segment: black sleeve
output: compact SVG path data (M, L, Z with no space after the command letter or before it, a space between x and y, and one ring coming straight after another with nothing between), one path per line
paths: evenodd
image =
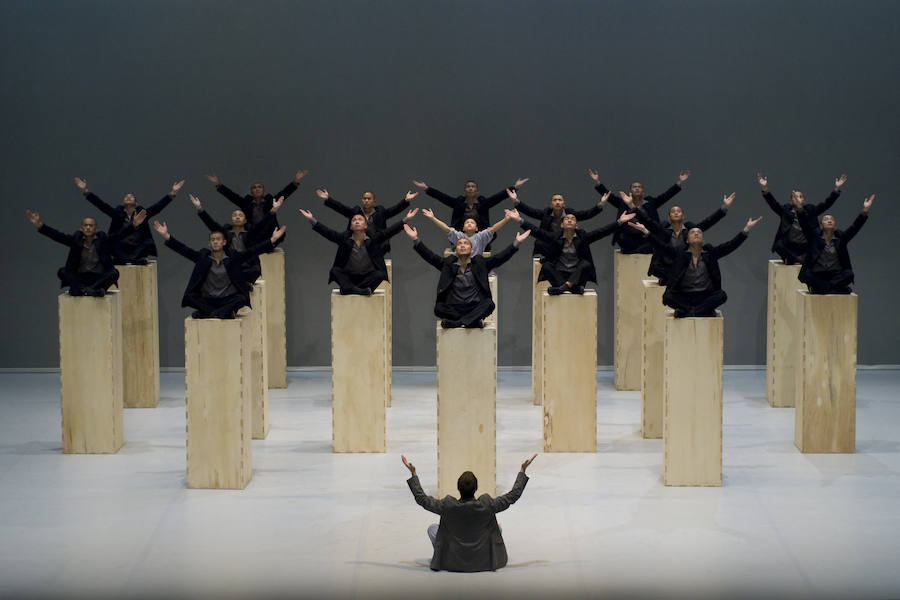
M412 476L407 482L417 504L418 504L428 511L436 514L441 515L441 502L436 498L426 495L422 489L417 476Z
M600 183L593 187L601 196L609 192L608 202L613 206L619 211L623 211L627 208L622 199L615 194L608 190L604 184Z
M164 209L173 201L174 197L175 196L167 195L146 209L147 213L147 218L152 217L158 214Z
M336 200L330 196L324 200L324 205L329 208L350 219L356 211L354 209Z
M827 210L834 204L841 194L840 190L833 190L827 198L821 203L816 205L814 211L816 216L820 215Z
M771 209L778 215L783 216L784 212L783 208L777 201L771 193L767 191L763 193L763 197Z
M516 482L510 492L491 500L491 505L494 512L501 512L505 510L520 498L529 479L525 473L520 471L517 476Z
M509 197L506 190L508 188L504 188L503 190L483 199L481 204L486 208L491 208ZM509 189L516 190L515 186L510 186Z
M511 244L496 254L492 253L491 258L485 258L485 263L489 271L494 269L500 266L506 262L518 251L518 247L514 244Z
M681 191L682 188L677 184L674 184L669 188L662 194L656 197L652 197L653 206L657 208L668 201Z
M452 208L456 206L458 202L456 198L450 196L432 187L428 187L426 190L426 194L436 199L440 202Z
M727 242L714 247L712 250L712 254L718 258L721 258L729 254L735 250L747 239L748 235L741 230L736 236Z
M589 244L612 234L621 226L617 220L609 224L585 233L584 237L584 241Z
M435 254L420 241L416 241L413 247L416 252L428 263L437 269L442 271L443 265L443 259L439 256Z
M522 229L531 231L531 235L544 242L551 243L555 242L555 237L546 231L533 224L523 220L519 227Z
M333 243L340 244L343 242L343 236L339 233L326 226L319 221L318 220L312 229Z
M390 207L384 207L384 215L386 219L393 217L399 214L405 210L410 206L410 202L404 198L400 202Z
M719 208L713 213L698 223L693 225L693 226L705 231L717 223L727 215L727 211L721 208Z
M85 197L88 201L90 203L111 218L116 218L117 216L115 209L90 191Z
M239 208L243 210L243 206L244 202L242 197L223 184L219 184L216 188L217 191L227 199L237 206Z
M299 184L295 183L292 181L287 185L275 195L273 196L273 200L282 197L286 200L291 194L299 188Z
M565 212L567 212L574 215L578 221L587 220L594 217L602 212L602 207L598 204L589 209L577 211L578 210L570 210Z
M519 201L515 207L518 211L529 217L536 219L543 219L543 211L532 207L521 201Z
M200 253L190 248L178 240L173 236L170 235L169 239L163 244L194 263L198 262L201 257Z
M857 234L868 219L868 215L861 212L850 226L843 233L841 240L846 246Z
M74 245L75 241L73 236L61 232L45 224L43 224L38 230L39 233L63 245L70 246Z
M403 230L404 221L398 221L384 230L373 234L372 239L373 243L379 244L387 240L396 235Z
M202 210L197 213L202 222L205 224L210 231L214 231L221 230L221 225L214 220L207 212L206 210Z

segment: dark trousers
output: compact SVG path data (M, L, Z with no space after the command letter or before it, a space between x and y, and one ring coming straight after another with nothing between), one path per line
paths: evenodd
M853 283L854 275L852 270L847 269L839 271L818 272L812 271L806 274L804 278L804 283L806 283L811 294L847 294L851 293L850 284Z
M60 268L57 273L63 287L69 287L69 295L82 295L87 291L100 291L104 292L111 286L117 282L119 275L118 270L112 269L102 274L90 273L80 273L71 271L65 268Z
M558 287L564 285L567 280L575 286L584 286L586 282L584 276L585 269L589 267L589 263L585 260L579 260L572 270L561 268L559 262L545 262L543 266L544 279L548 281L552 287Z
M804 262L807 250L806 245L800 244L795 244L785 241L780 241L774 245L774 250L786 265L801 264Z
M246 297L240 294L235 294L219 298L204 296L200 294L186 294L184 300L185 305L198 309L193 316L195 318L212 318L229 319L234 317L234 313L247 304Z
M487 317L494 311L495 307L493 302L489 297L480 301L463 304L455 304L440 302L436 302L434 309L435 316L444 319L455 321L459 321L465 326L470 326Z
M337 283L342 294L349 294L358 293L367 288L373 290L383 281L387 279L385 272L376 270L366 273L359 274L350 272L340 267L333 267L330 272L331 279Z
M114 263L118 265L123 264L146 265L148 256L155 255L155 248L151 240L144 240L137 243L128 242L123 240L114 245L113 252Z
M726 302L727 296L723 290L713 290L697 292L685 292L668 287L664 293L663 298L663 303L677 311L683 311L684 316L695 316L699 317L714 316L714 310Z

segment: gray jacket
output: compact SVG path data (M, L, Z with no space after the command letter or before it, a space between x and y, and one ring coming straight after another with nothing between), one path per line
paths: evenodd
M508 560L506 549L495 514L505 510L519 499L528 480L526 473L519 472L512 490L506 494L493 499L486 493L477 498L461 500L448 495L441 500L424 494L417 476L410 477L407 482L417 503L427 510L441 516L430 569L464 572L496 570L506 565Z

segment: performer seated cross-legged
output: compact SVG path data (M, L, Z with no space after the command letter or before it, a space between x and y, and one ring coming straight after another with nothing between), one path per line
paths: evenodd
M69 287L68 294L72 296L104 296L108 288L117 282L119 274L114 265L112 250L119 238L134 232L146 219L146 211L142 210L135 214L129 223L113 234L98 232L96 221L93 217L82 218L80 230L70 235L61 232L43 223L38 213L26 210L27 219L37 228L38 232L61 244L70 247L65 266L58 270L57 275L61 282L61 287Z
M728 196L724 196L721 207L698 223L684 220L684 214L682 208L678 206L671 206L668 212L668 220L662 224L647 217L643 208L636 208L636 212L641 217L640 222L644 223L657 238L665 241L677 251L684 250L687 246L687 234L692 228L697 228L704 232L720 221L727 213L735 197L735 192ZM661 286L667 285L667 277L671 267L673 254L662 251L655 247L648 270L648 275L657 277ZM635 207L632 197L622 191L619 196L629 209Z
M629 194L633 200L635 207L631 209L614 194L609 196L609 201L617 210L617 217L624 212L634 212L639 208L643 209L644 213L643 217L638 217L638 221L649 219L659 222L658 208L677 194L690 176L690 170L685 170L680 173L676 182L662 194L658 196L645 196L642 184L636 181L631 184ZM628 227L624 227L615 233L612 242L619 247L623 254L652 254L653 247L647 240L634 229ZM606 194L610 191L602 184L596 171L588 170L589 175L595 184L595 190L601 194Z
M519 244L529 236L530 232L521 232L517 234L513 243L505 249L488 257L472 255L472 244L467 237L460 238L456 244L454 253L444 258L434 253L419 240L416 228L405 225L405 231L414 243L414 249L426 262L441 271L434 310L434 314L441 319L441 328L484 328L484 320L494 311L495 306L492 300L488 277L488 272L509 260L518 249Z
M800 221L809 218L815 220L832 206L840 195L842 186L847 182L847 176L843 174L835 180L833 190L823 202L814 205L806 204L803 192L792 189L789 204L779 204L767 187L767 176L757 172L757 179L760 185L763 197L768 205L780 218L779 224L771 250L779 255L786 265L797 264L803 264L807 250L807 239ZM803 216L804 211L810 216Z
M488 228L479 231L475 219L468 218L464 222L462 232L449 226L444 222L436 217L431 209L422 209L423 214L442 230L447 234L447 238L453 248L458 240L466 237L470 242L472 246L472 256L480 256L495 237L497 232L509 221L511 217L508 213L504 218Z
M250 227L244 212L238 208L232 211L230 221L226 223L220 224L204 209L200 200L193 195L189 195L191 201L198 213L199 217L211 232L220 231L224 233L226 240L225 251L229 256L246 251L250 248L264 241L266 237L265 233L271 230L270 224L274 222L276 213L285 200L283 196L274 201L268 215L254 227ZM248 281L253 282L261 276L261 266L259 256L255 254L241 265Z
M464 230L464 221L469 218L475 219L477 230L488 228L491 224L489 213L490 209L507 198L506 189L487 197L479 195L477 183L472 180L465 181L464 195L453 197L427 185L424 181L413 180L413 184L422 189L430 196L438 200L452 209L450 226L460 231ZM528 182L530 178L519 178L511 188L515 190ZM490 251L490 242L484 250Z
M872 195L864 200L862 211L847 230L837 229L834 215L826 214L822 216L819 229L815 229L815 221L808 219L800 219L807 241L807 252L799 274L799 280L807 285L811 294L851 294L850 286L854 280L854 276L847 246L867 221L869 211L876 197Z
M518 217L521 227L532 232L536 237L544 242L548 253L541 261L542 266L538 276L538 281L547 281L551 284L547 291L549 295L559 295L563 293L583 294L585 285L589 282L596 282L596 271L590 249L590 244L610 235L619 230L623 224L635 218L635 213L622 212L617 221L589 232L579 229L576 215L569 213L562 218L560 233L554 235ZM509 189L510 197L517 198L517 192Z
M722 290L721 277L718 261L738 248L747 238L749 232L763 217L755 219L749 219L742 231L729 241L716 246L704 243L703 231L695 227L687 232L687 247L680 250L654 235L650 231L644 224L634 223L628 225L663 252L671 256L672 264L667 278L668 284L663 296L663 303L674 309L674 318L695 317L715 317L715 310L727 300L727 294Z
M555 192L550 199L550 205L543 209L534 208L518 199L517 195L511 196L514 202L515 208L523 215L539 220L539 229L554 237L558 237L562 229L562 220L565 214L573 214L580 223L601 213L609 197L609 193L604 194L596 205L586 210L576 210L566 207L564 195ZM547 243L536 236L534 243L533 256L540 257L546 256L552 252Z
M402 222L398 222L383 231L368 235L365 217L360 213L351 218L349 230L338 232L322 224L308 210L300 209L300 213L311 222L315 231L338 246L333 265L329 272L329 282L337 282L341 295L371 295L382 281L388 281L387 269L384 259L384 242L400 232L403 224L418 212L418 207L408 211Z
M449 495L440 500L425 494L418 479L415 466L401 454L402 463L409 469L411 476L407 482L416 502L426 510L440 516L440 523L429 526L427 532L433 546L433 554L430 567L434 571L442 570L464 572L494 571L505 566L508 558L501 530L495 515L507 509L520 498L529 479L525 472L538 454L534 455L522 463L512 491L493 499L488 493L475 498L478 485L477 477L470 471L463 472L458 479L459 500Z
M193 250L173 237L168 231L166 223L154 222L154 228L165 240L165 245L195 263L182 300L182 306L196 309L191 316L196 319L205 318L232 319L240 308L250 305L250 293L253 282L248 280L241 265L254 256L264 252L271 252L276 242L284 235L285 226L274 230L269 238L243 252L237 252L229 255L225 250L227 242L224 232L220 230L209 233L208 248Z
M108 235L116 234L132 222L135 215L146 209L146 219L139 225L135 225L131 233L116 237L112 249L114 264L127 264L142 265L147 264L147 256L157 256L157 251L149 225L148 219L158 214L171 203L183 185L184 179L173 184L169 193L156 203L145 209L138 204L133 193L126 194L121 205L114 207L106 203L95 194L89 191L85 179L74 177L75 184L89 202L111 218Z
M363 192L359 205L354 207L347 206L331 197L327 189L322 188L316 190L317 195L324 200L324 205L329 208L348 218L348 230L350 226L349 220L358 214L362 214L366 221L366 232L371 237L376 233L385 231L388 226L387 220L400 214L410 206L411 202L419 193L408 191L404 199L395 205L388 207L375 204L375 194L368 190ZM390 254L390 241L384 241L384 254Z
M292 193L298 189L301 180L308 174L308 170L297 170L293 180L274 196L265 192L264 184L255 181L250 188L250 194L242 196L221 183L220 179L215 175L206 175L206 179L216 186L216 190L243 211L251 227L255 227L265 220L270 213L273 201L277 198L287 199ZM267 238L279 227L277 218L268 221L259 234ZM279 240L279 244L284 241L284 235Z

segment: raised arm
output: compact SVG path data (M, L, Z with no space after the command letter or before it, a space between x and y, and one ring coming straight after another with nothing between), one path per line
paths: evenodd
M88 190L87 185L85 180L75 176L74 181L77 187L89 202L103 213L112 218L116 218L117 215L114 207L110 205Z
M214 184L217 192L218 192L238 207L243 209L243 197L239 195L225 185L221 183L220 179L215 174L205 176L207 180Z
M750 218L742 231L738 233L735 237L728 241L713 248L711 252L714 255L718 258L721 258L729 254L735 250L747 239L750 229L751 229L762 220L762 216L755 219Z
M624 224L630 221L636 217L636 213L623 212L614 222L586 233L584 237L584 241L589 244L599 240L612 234Z
M517 194L517 190L513 188L510 188L506 190L507 197L513 201L515 208L526 216L536 219L543 219L543 211L530 206L521 201Z
M608 191L602 195L600 201L589 209L583 210L566 210L567 213L574 215L579 222L585 220L587 220L596 216L602 212L604 206L608 201L611 195Z
M153 228L164 238L166 246L189 260L196 263L201 258L201 254L182 243L175 238L169 233L165 222L153 221Z
M713 226L726 216L728 210L731 206L735 197L735 192L730 195L723 197L723 202L721 207L693 226L699 228L704 232Z
M441 513L441 504L439 500L424 493L422 489L413 464L407 461L406 457L401 455L403 463L411 472L411 476L407 481L409 487L417 504L418 504L428 511L440 515Z
M757 180L760 186L763 197L771 210L780 216L783 216L785 212L782 206L777 201L768 189L767 182L767 176L759 172L757 174Z
M846 174L842 174L841 176L835 179L834 188L824 202L815 205L814 213L816 216L820 215L830 208L836 201L839 197L843 186L847 180Z
M873 194L864 200L862 212L858 215L852 224L843 232L842 241L844 244L848 244L857 234L868 219L868 213L874 201L875 195Z
M38 213L26 210L26 215L28 219L36 228L39 233L48 237L52 240L64 245L69 246L74 244L74 237L61 232L43 223Z
M452 208L456 206L457 202L457 199L446 194L434 188L430 187L423 181L413 180L412 183L417 187L424 190L426 194L436 199L442 203Z
M355 212L355 209L342 203L333 198L325 188L315 189L317 195L324 200L324 205L347 218L351 218Z
M389 239L403 230L403 226L416 215L419 209L415 208L408 211L402 220L393 224L382 231L376 232L372 235L372 243L379 244Z
M386 219L391 218L399 214L410 206L410 202L418 195L418 192L407 191L404 199L392 206L384 208L384 215Z
M492 499L491 504L494 512L501 512L505 510L520 498L529 479L526 474L526 469L531 464L538 454L534 454L531 458L527 459L522 465L518 474L514 485L510 492L501 496Z
M523 185L528 182L530 178L519 178L510 188L506 188L486 198L482 201L482 205L487 208L491 208L509 197L509 190L515 191Z
M519 244L531 235L531 231L524 231L516 234L515 241L500 252L495 253L490 257L485 259L485 263L488 269L491 270L497 268L509 260L518 250Z
M276 194L272 196L275 198L282 197L286 198L299 188L300 181L308 174L308 170L301 170L303 169L297 171L292 181Z
M502 228L513 216L513 215L518 216L518 211L515 209L506 212L504 218L492 225L489 229L490 232L494 234Z
M421 213L430 220L439 228L445 233L449 233L451 229L446 223L436 217L431 209L423 208Z
M170 191L161 199L146 209L148 217L152 217L158 214L172 202L176 196L178 192L183 186L185 181L181 180L173 184Z
M417 229L405 223L403 225L406 234L412 240L414 244L413 248L426 262L441 271L443 267L443 259L428 248L418 238Z

